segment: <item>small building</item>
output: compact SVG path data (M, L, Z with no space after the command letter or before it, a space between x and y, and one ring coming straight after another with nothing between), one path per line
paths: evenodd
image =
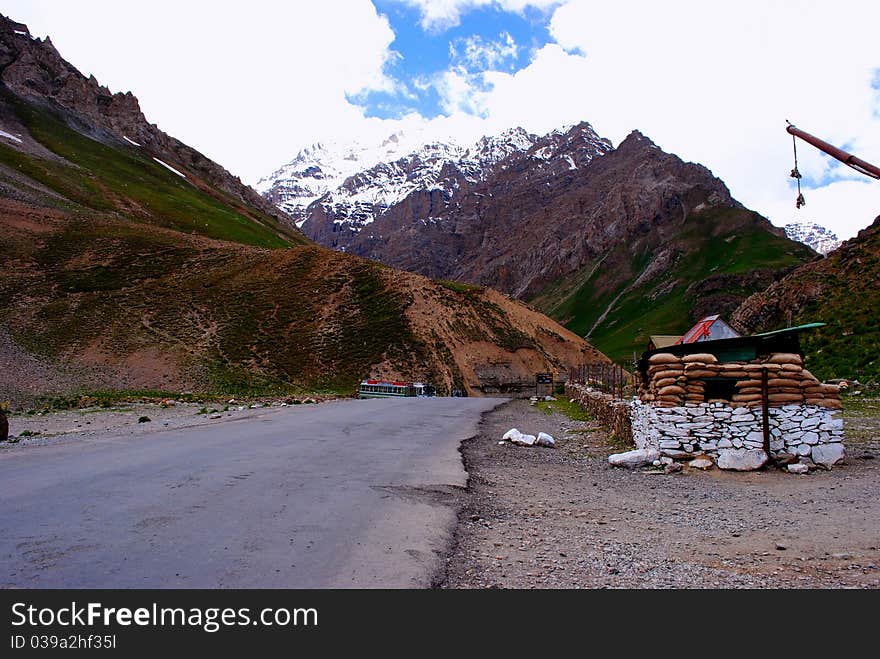
M682 339L682 335L651 335L649 338L649 344L648 349L651 350L668 347L677 344Z
M637 395L632 404L631 416L633 439L638 448L655 448L664 459L680 460L704 456L711 458L720 468L742 470L758 469L771 460L795 472L820 466L830 467L844 458L843 421L838 415L842 407L837 386L822 383L805 368L800 343L800 334L822 325L812 324L752 336L686 341L645 352L637 364ZM690 331L700 334L702 321ZM712 330L718 318L705 328Z
M682 336L677 340L676 345L707 341L740 337L740 334L731 327L718 315L711 315L702 319Z

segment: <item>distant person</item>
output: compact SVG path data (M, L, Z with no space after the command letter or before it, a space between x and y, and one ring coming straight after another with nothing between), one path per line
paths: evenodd
M9 401L0 402L0 442L5 442L8 440L9 426L6 414L9 405Z

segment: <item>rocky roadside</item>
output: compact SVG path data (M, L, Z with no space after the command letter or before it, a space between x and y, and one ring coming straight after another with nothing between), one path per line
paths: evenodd
M880 477L880 415L866 416L848 444L848 459L832 470L794 476L775 470L745 473L690 469L667 475L655 469L632 470L609 467L606 456L622 449L609 443L606 433L593 422L574 422L556 411L550 415L517 399L485 416L478 436L464 443L462 452L469 475L468 498L460 514L455 548L448 557L442 588L880 588ZM548 432L557 439L556 449L498 444L503 434L513 426L526 433Z
M235 419L253 418L269 414L288 406L288 402L279 400L242 401L231 399L228 403L206 402L182 402L178 401L123 403L109 407L91 407L61 411L51 411L13 414L9 416L9 441L0 443L0 452L26 447L51 445L63 441L88 440L92 441L123 436L135 436L165 430L220 423ZM321 402L315 398L306 398L306 404Z

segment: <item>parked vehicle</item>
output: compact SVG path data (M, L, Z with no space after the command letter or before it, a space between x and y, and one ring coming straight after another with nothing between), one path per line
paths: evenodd
M413 397L431 397L436 395L436 390L432 385L425 383L413 382L372 380L365 380L360 383L358 394L359 398L382 398Z

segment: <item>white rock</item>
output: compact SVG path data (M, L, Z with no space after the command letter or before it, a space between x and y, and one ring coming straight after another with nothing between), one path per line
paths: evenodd
M796 447L795 452L797 455L804 456L808 456L811 454L812 448L809 444L801 444Z
M718 448L721 449L732 448L733 446L732 442L728 439L724 438L725 439L721 439L718 443Z
M812 458L815 463L826 467L830 467L842 461L845 456L845 450L843 444L839 443L832 443L830 444L824 444L813 447L812 454Z
M697 469L706 470L711 469L714 465L713 461L709 458L704 456L703 457L699 457L689 462L688 465L689 467Z
M536 442L539 446L550 447L555 447L555 440L552 436L548 434L543 432L539 432Z
M805 474L809 472L809 468L806 464L796 463L787 465L787 469L789 473L796 474Z
M735 450L727 449L719 452L719 456L717 461L717 465L720 469L740 471L749 471L758 469L767 463L768 458L767 454L762 450Z
M749 432L745 438L746 441L753 442L763 443L763 430L754 430Z
M817 427L820 423L820 419L816 416L804 419L801 425L801 429L808 430Z
M681 448L681 442L674 440L661 440L659 443L659 447L662 449L677 449Z
M536 444L537 437L533 435L521 434L517 437L515 437L510 440L513 443L522 446L532 446Z
M639 449L622 453L609 455L608 461L613 466L635 468L651 464L660 458L660 454L658 450L653 448L648 448L644 449Z
M814 445L819 443L819 435L815 432L811 431L807 431L802 435L801 440L804 444Z
M515 438L521 437L522 433L518 429L512 428L505 433L502 437L503 440L507 440L511 441Z
M673 463L675 461L670 457L662 456L659 460L660 463L665 466Z

